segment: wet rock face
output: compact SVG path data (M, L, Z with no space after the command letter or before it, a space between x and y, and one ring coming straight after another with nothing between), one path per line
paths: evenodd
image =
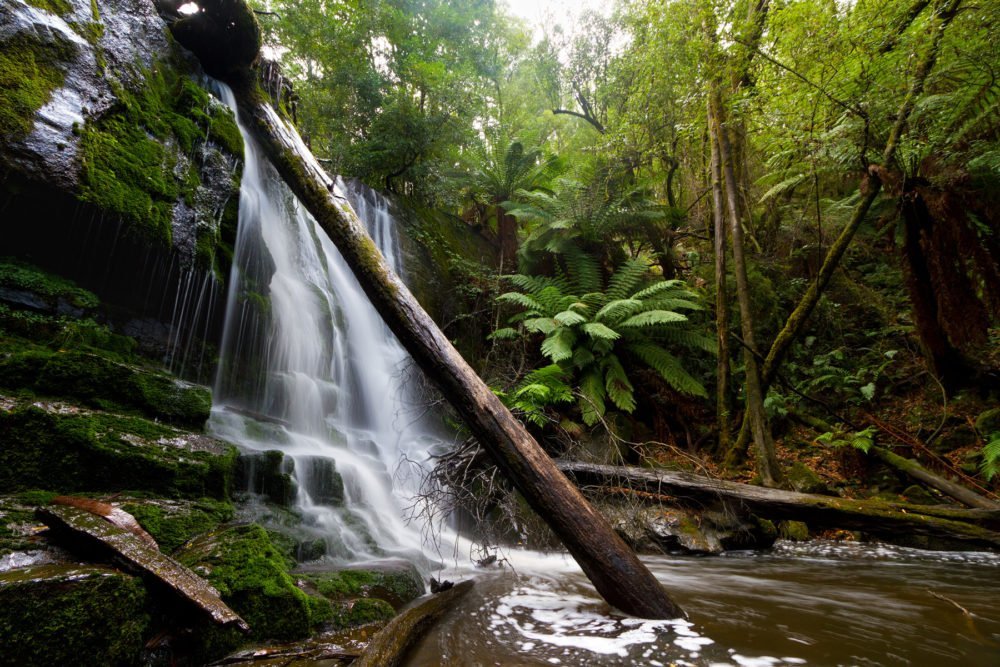
M605 505L600 510L610 518L619 534L636 550L643 553L669 553L716 554L731 550L754 550L770 548L777 537L777 530L768 522L759 521L751 517L740 517L718 511L693 511L676 508L644 507L635 510L626 507Z
M195 58L171 40L166 25L149 0L68 0L48 11L19 0L11 0L0 5L0 139L0 174L23 191L31 191L52 209L53 196L66 198L59 210L46 210L40 222L53 225L50 244L66 233L76 217L68 202L83 202L101 225L120 225L135 246L158 246L173 253L183 266L227 272L229 267L214 264L224 218L235 217L242 143L231 112L193 83L203 76ZM10 208L18 218L19 207Z

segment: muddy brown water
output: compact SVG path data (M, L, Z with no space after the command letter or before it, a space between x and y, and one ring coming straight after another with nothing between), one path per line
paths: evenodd
M1000 667L1000 554L929 552L878 545L815 542L806 544L780 543L768 553L734 553L712 558L667 556L643 559L690 616L686 621L654 622L624 617L610 610L570 560L558 555L509 554L515 570L479 574L475 589L423 639L406 664L412 667L520 665L707 665L761 667L781 665L951 665ZM468 572L451 571L449 577L470 576Z

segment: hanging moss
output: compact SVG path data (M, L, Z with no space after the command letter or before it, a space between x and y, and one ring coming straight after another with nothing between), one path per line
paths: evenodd
M57 64L72 57L73 47L68 43L53 36L54 42L42 43L33 35L20 33L0 44L0 142L5 143L23 138L29 134L33 126L36 112L50 99L52 92L63 84L65 73Z
M75 565L49 565L0 573L0 635L3 646L0 665L138 665L150 616L146 612L147 594L140 580L110 569Z

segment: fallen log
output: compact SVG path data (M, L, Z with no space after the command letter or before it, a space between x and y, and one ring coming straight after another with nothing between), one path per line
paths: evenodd
M968 507L989 510L1000 510L999 504L963 486L934 473L927 469L917 461L896 454L886 447L874 445L868 451L885 463L923 484L935 489ZM789 409L788 413L792 418L821 433L836 433L838 429L821 419L795 409Z
M433 596L393 618L386 626L375 635L360 658L351 667L396 667L401 664L407 652L442 615L452 608L455 603L472 589L473 583L470 579L459 583Z
M672 495L678 504L688 506L723 506L729 511L749 513L768 519L803 521L815 528L856 530L891 543L915 543L914 538L924 538L926 548L1000 550L1000 510L968 509L868 500L858 500L773 489L715 479L684 472L560 461L557 466L581 485L626 485L646 492Z
M221 600L217 591L192 571L173 559L152 548L132 533L112 524L101 517L79 508L71 506L54 505L37 509L36 516L55 533L71 551L97 552L112 557L126 568L163 586L204 613L217 625L234 627L244 632L250 631L247 623Z
M260 89L252 70L235 68L243 59L230 63L213 63L214 70L223 74L236 95L241 123L261 147L287 185L335 244L379 314L425 374L432 380L533 509L546 521L606 601L626 613L647 618L672 618L684 615L648 569L571 482L556 467L548 455L461 356L384 259L351 206L303 142L297 131L279 116ZM201 4L202 11L190 17L188 22L204 20L207 28L223 22L212 16L217 4ZM216 47L241 38L230 31L220 31L210 43ZM241 20L253 12L239 0L225 3L226 15L242 6ZM185 42L183 32L174 36L200 56L205 41ZM248 31L245 40L256 39L254 31ZM226 48L211 48L212 57Z

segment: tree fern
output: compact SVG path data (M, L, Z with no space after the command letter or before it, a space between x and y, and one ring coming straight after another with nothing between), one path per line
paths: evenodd
M980 468L987 481L991 481L1000 471L1000 432L993 432L988 438L981 452L982 458Z
M577 272L553 278L520 275L509 277L510 281L525 292L518 298L508 293L499 298L500 303L524 309L510 317L510 327L499 328L493 338L508 338L512 329L526 336L541 336L540 352L553 363L547 369L561 368L565 384L574 386L578 396L577 405L584 423L592 426L602 417L609 405L627 413L636 408L635 389L621 356L650 367L676 391L695 396L707 396L704 387L684 369L682 363L667 347L715 353L715 340L697 330L680 310L694 311L702 308L697 295L680 280L650 282L649 267L641 261L625 262L608 280L606 287L598 283L595 290L580 294L575 288L591 288L590 279ZM540 381L533 370L515 392L516 399L539 410L547 396L553 399L552 405L565 403L565 394L553 391L551 385ZM536 421L540 414L537 410L530 413Z

